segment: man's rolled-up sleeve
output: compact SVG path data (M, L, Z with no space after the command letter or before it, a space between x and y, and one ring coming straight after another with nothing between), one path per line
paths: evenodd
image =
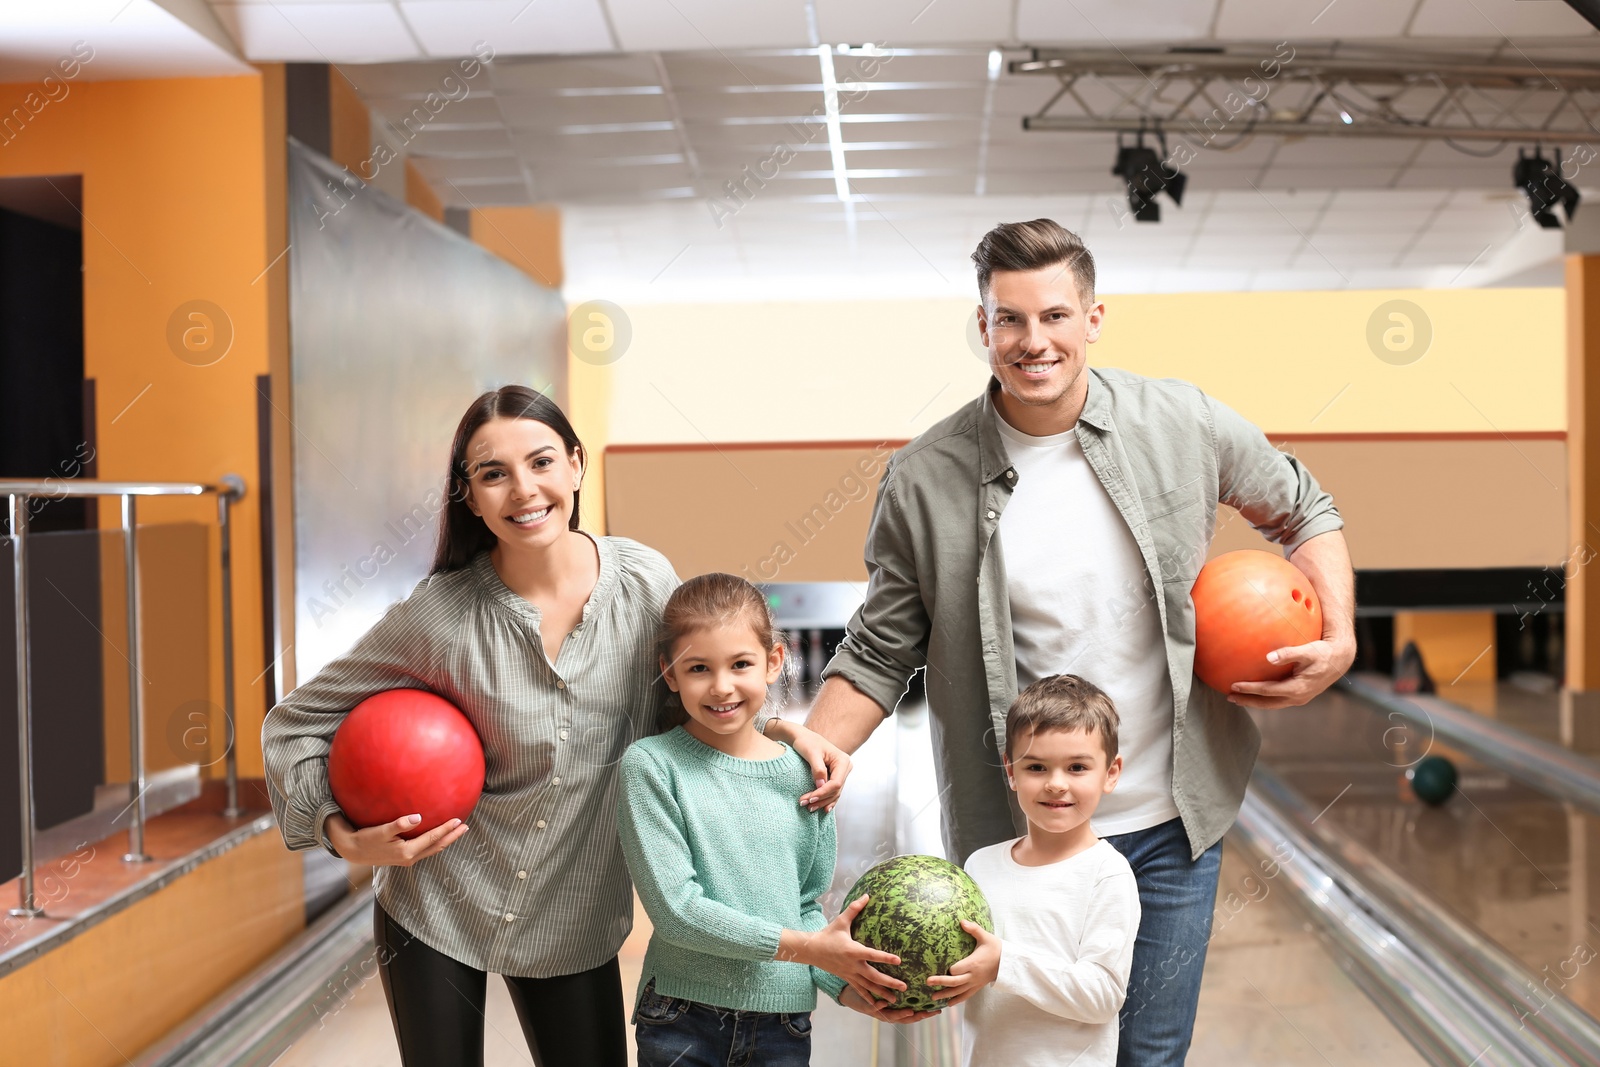
M1219 479L1219 501L1237 509L1254 528L1270 540L1283 545L1286 555L1314 536L1343 528L1344 522L1329 493L1323 490L1308 468L1297 458L1275 448L1260 429L1226 405L1207 395L1205 401L1215 437Z
M837 674L880 705L886 715L892 712L905 694L914 671L924 666L930 624L917 571L913 536L896 493L897 456L891 459L879 484L864 554L869 580L866 598L848 623L845 636L823 672L824 680Z

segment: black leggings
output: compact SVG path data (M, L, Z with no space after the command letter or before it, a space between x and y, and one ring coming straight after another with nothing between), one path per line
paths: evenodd
M374 923L380 972L404 1067L483 1067L484 1037L487 974L437 951L411 935L375 903ZM618 962L615 958L589 971L543 979L503 976L536 1067L626 1067L625 1015Z

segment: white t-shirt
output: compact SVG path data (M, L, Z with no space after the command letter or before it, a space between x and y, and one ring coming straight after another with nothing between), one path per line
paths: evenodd
M1180 815L1171 796L1173 697L1160 618L1135 538L1090 465L1073 430L1044 437L1027 436L1008 424L995 412L1016 477L1011 498L999 518L1019 690L1049 674L1077 674L1110 695L1119 715L1119 749L1125 761L1117 790L1102 798L1091 825L1100 837L1150 828Z
M1058 863L1035 867L1021 865L1012 857L1013 840L979 849L964 866L986 895L1002 945L998 979L965 1002L963 1020L963 1067L1113 1067L1117 1058L1119 1013L1125 998L1141 911L1134 874L1124 856L1102 839L1088 849Z

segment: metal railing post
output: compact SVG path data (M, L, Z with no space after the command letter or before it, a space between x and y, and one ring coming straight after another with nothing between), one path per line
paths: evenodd
M222 814L231 818L245 814L239 803L239 789L236 744L236 709L235 704L231 540L230 512L232 504L244 495L244 482L235 475L226 475L222 480L229 490L218 494L218 508L220 541L223 677L224 692L226 801Z
M8 910L11 916L32 918L44 914L36 899L34 865L35 825L32 780L30 653L28 630L27 567L28 495L13 493L8 497L13 547L16 679L21 848L20 906Z
M144 765L144 728L142 713L141 673L139 669L139 587L136 552L136 496L125 492L122 496L122 519L124 531L124 553L126 573L127 655L129 666L130 787L133 816L129 829L129 844L127 853L122 857L125 862L147 862L153 858L145 851L146 785Z
M35 810L32 791L31 708L27 583L28 502L33 496L68 497L121 497L125 577L128 678L130 824L125 862L145 862L153 859L146 850L147 809L143 707L143 676L140 666L141 587L137 562L137 496L189 496L218 493L219 505L225 740L226 802L223 813L230 818L242 815L236 749L236 711L230 506L246 497L246 484L237 474L227 474L216 484L161 482L0 478L0 495L8 495L14 548L19 757L23 861L20 908L11 909L11 915L41 915L34 893Z

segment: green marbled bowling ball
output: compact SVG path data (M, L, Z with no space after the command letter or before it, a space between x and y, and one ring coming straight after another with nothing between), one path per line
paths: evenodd
M1426 756L1405 772L1414 794L1427 805L1436 806L1444 804L1455 791L1458 779L1457 770L1451 761L1441 756Z
M904 855L882 862L864 873L844 898L845 907L866 892L871 898L852 926L852 935L862 944L897 955L903 961L897 966L874 963L874 967L907 983L892 1007L929 1011L943 1007L933 999L944 992L927 984L927 977L950 974L950 967L976 949L976 940L962 929L959 922L965 918L993 932L993 917L980 888L962 868L941 858L924 855Z

